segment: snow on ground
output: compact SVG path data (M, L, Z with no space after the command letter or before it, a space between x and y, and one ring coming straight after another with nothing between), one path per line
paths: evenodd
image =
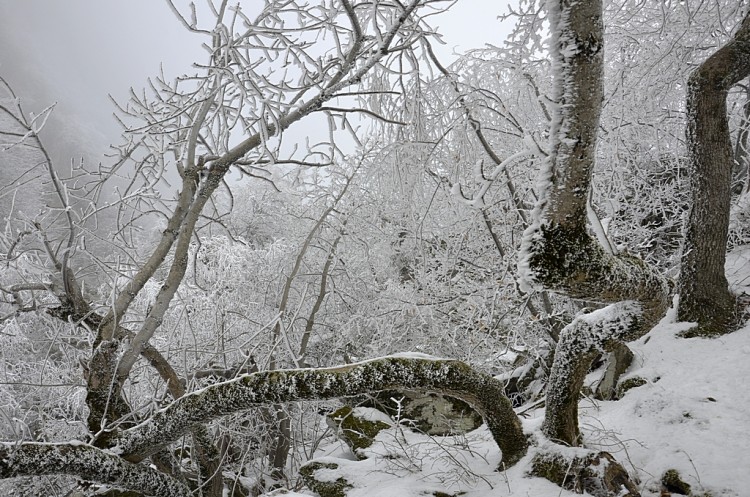
M621 400L613 402L584 401L581 405L581 423L587 426L586 442L592 447L610 451L640 477L644 495L658 495L660 477L667 469L676 468L685 481L697 491L710 491L712 496L750 496L750 388L746 385L750 373L750 326L718 339L685 339L674 336L690 325L674 322L674 310L669 315L645 337L629 345L636 358L627 375L641 377L649 383L628 391Z
M642 377L647 383L630 390L618 401L583 400L580 405L581 426L588 448L611 452L638 481L643 497L660 496L660 480L666 470L675 468L698 495L705 494L714 497L740 497L750 495L750 389L746 383L750 375L750 326L717 339L684 339L675 335L691 325L675 322L675 310L671 311L649 334L629 345L635 356L633 364L624 377ZM576 495L539 478L530 478L525 475L533 449L527 457L506 472L495 472L500 454L485 426L462 437L429 437L396 427L379 433L373 446L365 450L369 458L358 462L342 442L335 442L324 447L316 455L321 461L338 463L337 470L321 470L331 482L343 476L352 486L346 497L406 497L429 496L438 491L468 497L569 497ZM743 291L750 281L750 250L746 248L728 258L727 271L734 289ZM538 432L544 410L535 410L523 419L526 432ZM307 491L303 494L283 494L297 496L314 494Z
M333 482L340 477L344 478L354 487L347 491L347 497L416 497L433 496L435 491L452 495L460 494L465 497L553 496L576 496L545 480L524 478L523 462L503 473L495 471L500 461L500 453L488 430L484 426L462 437L430 437L415 433L407 429L392 429L379 432L374 445L363 451L369 459L361 461L354 460L343 444L329 447L327 456L315 458L321 462L338 464L337 470L319 470L316 476Z

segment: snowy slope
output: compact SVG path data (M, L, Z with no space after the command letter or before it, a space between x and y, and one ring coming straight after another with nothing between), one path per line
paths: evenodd
M647 380L647 384L631 390L618 402L582 402L582 423L590 424L587 439L590 446L613 452L621 462L629 461L629 470L635 469L641 480L645 495L658 495L659 480L666 469L674 468L695 491L709 491L713 497L750 495L750 389L747 382L750 375L750 326L718 339L683 339L674 335L689 326L684 323L674 323L674 311L645 337L630 345L636 357L628 376L638 376Z

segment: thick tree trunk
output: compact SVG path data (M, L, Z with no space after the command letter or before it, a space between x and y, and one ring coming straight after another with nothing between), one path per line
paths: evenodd
M664 278L638 258L626 255L617 256L608 252L588 232L586 211L592 173L595 163L595 154L603 91L603 33L601 0L574 2L567 0L552 0L549 6L552 37L551 52L555 74L555 96L558 110L553 117L550 134L551 150L543 172L539 202L535 209L531 227L525 232L519 269L524 283L565 294L570 297L607 303L629 300L640 302L649 324L661 317L668 304L669 285Z
M525 455L528 444L519 420L503 391L503 383L487 375L477 372L464 363L456 361L394 357L388 357L365 362L332 368L265 371L242 376L237 379L211 386L176 400L168 407L154 414L147 422L118 434L117 447L125 459L132 462L140 461L177 439L196 423L204 423L230 413L238 412L257 406L303 400L321 400L400 388L431 391L446 394L465 401L481 414L502 452L502 462L505 467L513 465Z
M597 354L611 349L617 341L633 340L646 333L661 317L669 306L669 285L665 278L635 256L613 254L589 234L586 223L588 195L594 164L603 90L603 33L601 0L550 0L549 7L552 38L551 53L554 68L556 109L550 133L551 145L541 183L540 200L533 214L533 224L525 231L519 270L524 284L562 293L570 297L612 304L604 313L597 312L576 320L561 333L548 386L544 432L550 439L576 446L579 441L577 410L578 397L583 378Z
M596 142L600 119L603 94L603 68L604 48L601 0L590 0L574 2L569 0L554 0L549 2L550 19L552 36L551 47L555 85L554 89L558 107L553 117L550 133L551 151L547 169L548 181L553 188L547 188L545 194L547 198L546 215L552 224L575 229L586 225L586 208L591 175L595 162Z
M705 61L691 76L688 83L687 108L688 118L687 135L691 172L691 207L685 237L679 282L680 300L678 314L680 320L697 322L698 326L688 332L687 336L706 336L719 335L733 330L737 320L736 298L729 290L725 274L725 256L728 233L732 175L732 154L726 107L726 100L729 89L750 73L750 14L747 15L732 40Z

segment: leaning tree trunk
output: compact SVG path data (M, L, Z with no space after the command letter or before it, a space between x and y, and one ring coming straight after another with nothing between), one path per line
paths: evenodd
M575 321L561 333L547 390L547 402L543 431L551 440L570 445L579 444L577 407L579 392L588 369L598 353L609 350L618 342L637 338L649 330L663 314L669 305L669 287L666 280L653 269L636 257L612 254L589 234L586 223L588 195L593 170L603 91L603 30L601 1L550 0L549 7L552 38L551 50L554 72L554 95L557 105L550 132L551 152L547 158L539 202L533 213L533 224L525 231L520 265L522 282L528 285L562 293L570 297L613 304L604 312L593 313Z
M737 320L737 306L735 296L729 291L725 271L725 257L728 233L733 162L726 107L728 90L750 74L750 12L732 39L697 68L689 78L687 94L687 110L688 118L687 135L691 172L691 207L686 232L678 285L680 297L678 316L680 320L697 322L698 326L687 332L687 336L716 336L733 330Z

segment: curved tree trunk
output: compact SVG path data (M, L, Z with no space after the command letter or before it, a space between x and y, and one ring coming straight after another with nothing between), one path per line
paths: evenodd
M533 213L533 224L525 231L519 267L523 285L559 292L570 297L605 303L622 303L610 306L605 313L595 313L575 321L561 333L547 390L547 404L544 427L545 435L559 442L571 445L578 445L577 404L581 383L597 352L609 350L616 341L632 340L647 332L663 315L669 304L669 284L660 274L635 256L613 254L587 232L587 204L592 172L595 164L596 143L602 104L604 59L602 9L601 0L572 1L568 0L550 0L549 7L552 38L551 49L555 81L554 87L557 110L553 116L550 134L551 145L542 178L540 199Z
M544 288L575 298L606 303L633 300L640 302L650 323L661 317L668 304L669 285L664 278L640 259L626 254L613 255L588 233L586 212L592 174L595 164L595 154L603 91L603 40L602 7L600 0L572 2L568 0L551 0L549 8L552 34L551 52L555 79L553 96L557 102L557 111L553 117L550 134L551 146L542 174L540 199L533 213L532 225L525 231L519 266L522 282L527 286Z
M640 305L632 301L625 301L608 306L577 318L561 332L547 388L545 419L542 428L544 435L553 441L567 445L580 445L580 436L578 422L578 404L583 383L592 363L599 354L612 351L615 345L626 340L632 330L641 328L639 321L643 315Z
M528 442L518 418L503 391L503 383L458 361L400 357L387 357L354 364L330 368L265 371L253 373L182 396L141 424L128 430L114 434L112 450L106 452L94 446L83 444L44 444L24 442L0 445L0 478L44 474L72 474L88 480L160 496L192 495L184 484L139 462L160 451L197 426L225 415L246 410L252 407L301 400L322 400L400 388L424 390L447 394L467 402L482 415L502 453L501 468L507 468L518 462L527 452Z
M387 357L360 363L330 368L265 371L249 374L227 382L216 384L176 400L166 408L154 414L147 422L118 434L116 445L125 460L139 462L177 439L196 423L204 423L222 416L257 406L303 400L322 400L399 388L424 390L447 394L467 402L481 414L502 452L502 464L508 468L525 455L528 444L519 420L503 391L503 383L458 361L399 357Z
M686 336L714 336L732 331L737 321L736 297L729 291L725 273L725 258L728 232L733 162L726 106L728 91L742 79L750 75L750 12L732 39L703 63L691 76L688 83L687 106L688 120L687 135L691 172L691 207L686 232L678 285L680 297L678 316L680 320L697 322L698 326L687 332Z

